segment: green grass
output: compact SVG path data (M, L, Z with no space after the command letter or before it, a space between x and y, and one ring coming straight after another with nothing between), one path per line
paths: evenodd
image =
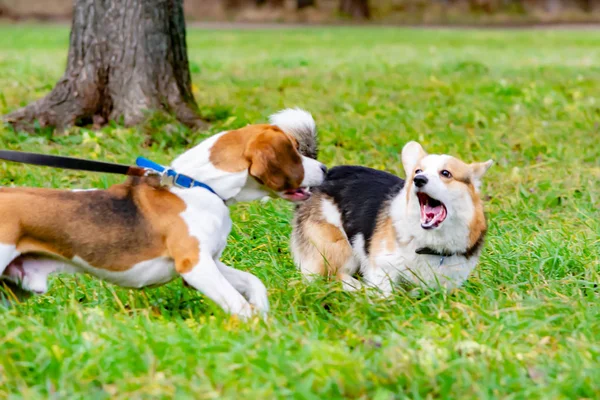
M48 294L0 311L0 398L242 398L253 399L282 398L314 399L327 398L598 398L600 394L600 124L600 31L469 31L373 29L308 29L253 31L189 31L188 40L195 94L203 114L212 120L210 132L192 133L173 123L155 119L137 130L113 126L97 131L74 129L55 137L44 131L35 136L1 130L0 147L131 163L140 154L165 163L209 133L265 121L269 114L285 106L301 106L313 112L320 131L322 161L329 165L360 164L402 174L399 152L405 142L418 139L428 151L450 153L468 161L494 159L498 163L489 171L484 188L490 227L487 243L478 268L463 288L450 294L434 293L418 300L398 293L390 302L343 292L338 284L325 282L306 285L292 263L288 248L292 206L280 200L236 206L232 210L234 226L224 258L226 263L258 275L268 287L272 309L268 323L256 320L245 324L229 317L204 297L174 282L160 288L138 291L126 290L83 276L55 276ZM64 70L69 30L59 27L4 26L0 28L0 113L8 112L47 93ZM4 163L0 165L0 184L71 188L103 188L121 179L110 176L76 173Z

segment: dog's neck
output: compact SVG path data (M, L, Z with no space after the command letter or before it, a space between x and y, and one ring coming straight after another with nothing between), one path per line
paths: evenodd
M210 186L222 199L231 202L235 200L247 183L248 179L248 172L245 170L238 172L228 172L217 168L211 163L210 156L210 152L212 147L219 137L224 134L224 132L213 136L203 141L199 144L180 155L172 162L171 167L179 173L187 175Z

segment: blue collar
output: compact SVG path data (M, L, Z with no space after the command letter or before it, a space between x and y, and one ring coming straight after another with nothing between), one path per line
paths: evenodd
M205 189L216 195L224 201L210 186L185 175L177 173L175 170L163 166L143 157L138 157L136 160L136 165L152 172L156 172L161 178L161 183L165 183L174 186L182 188L189 188L200 187Z

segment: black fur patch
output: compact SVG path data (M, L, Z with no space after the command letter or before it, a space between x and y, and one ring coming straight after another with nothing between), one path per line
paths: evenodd
M102 191L88 192L86 198L88 202L81 202L80 209L76 214L87 214L93 222L98 225L114 224L116 220L118 223L133 227L141 222L143 218L134 200L131 189L124 197L117 196L107 191Z
M363 234L365 242L365 252L368 253L370 242L376 226L378 216L386 201L399 193L404 185L404 180L387 172L359 166L339 166L333 168L328 172L324 182L317 190L332 198L342 215L342 221L344 229L351 242L357 234Z

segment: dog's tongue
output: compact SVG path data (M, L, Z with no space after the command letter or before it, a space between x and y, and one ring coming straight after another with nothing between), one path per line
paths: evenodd
M421 207L421 222L422 226L426 228L435 226L441 223L445 219L446 213L445 209L442 204L433 207L428 204L423 204Z
M307 189L303 188L297 188L299 189L294 189L285 191L283 196L288 200L293 201L303 201L309 198L310 197L310 193Z

